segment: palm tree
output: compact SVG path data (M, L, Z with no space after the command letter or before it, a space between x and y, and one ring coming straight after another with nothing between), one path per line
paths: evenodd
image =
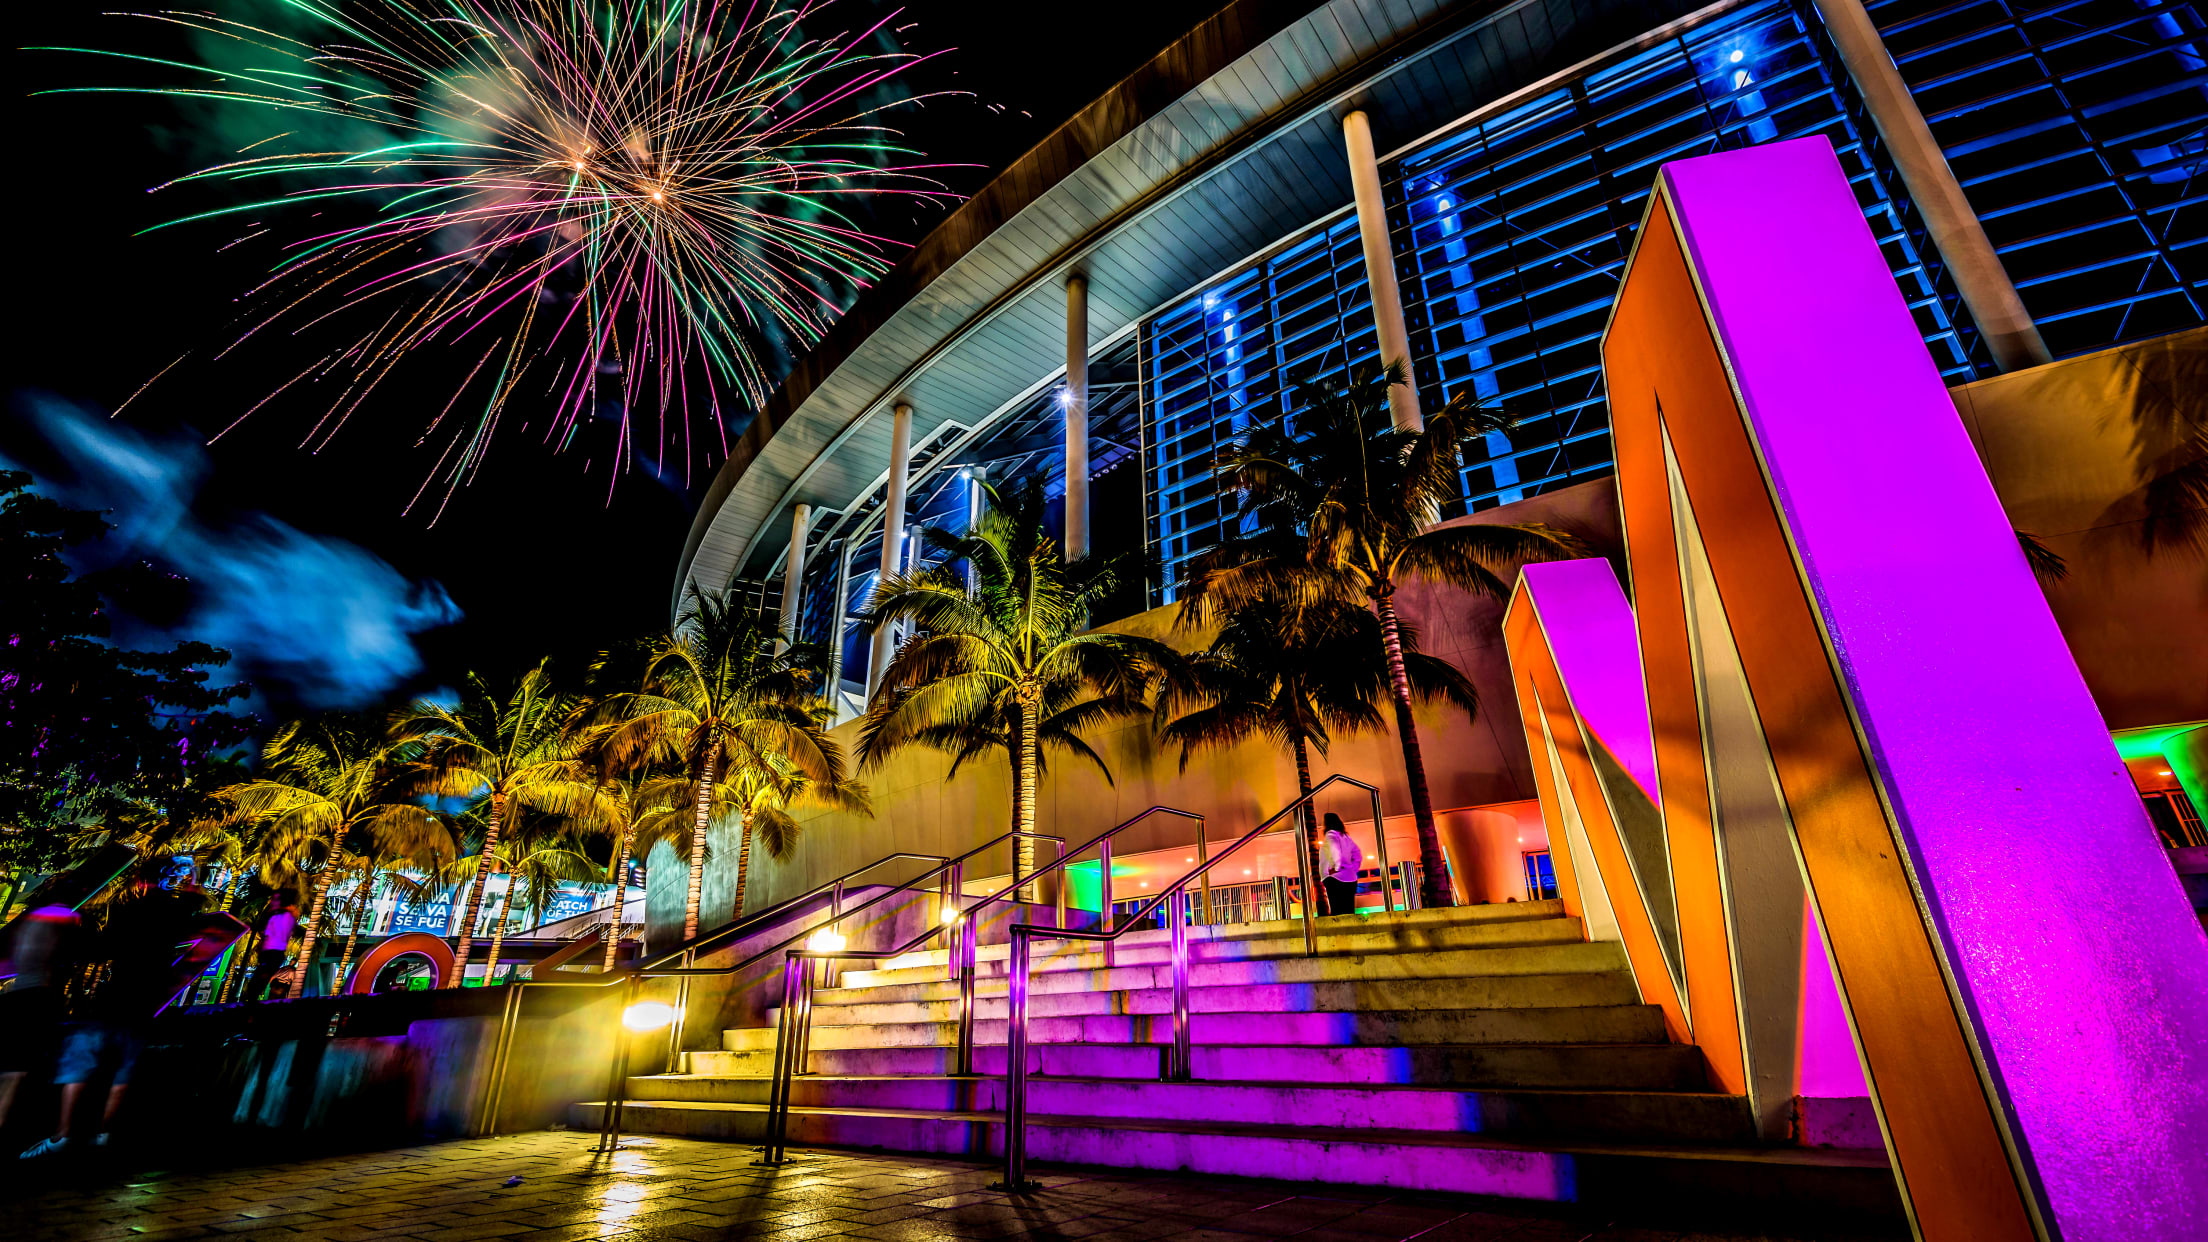
M613 887L611 911L604 933L604 971L611 972L616 964L622 916L626 898L628 862L638 845L639 822L656 815L662 823L677 808L666 804L650 804L641 796L649 780L640 774L605 780L604 785L612 804L606 829L614 844L606 875Z
M402 902L418 902L426 898L432 886L416 876L414 869L414 860L394 855L380 855L357 860L357 870L361 877L346 905L349 928L347 938L333 977L333 988L342 989L349 968L354 958L358 940L365 927L374 918L372 904L379 891L389 890Z
M468 800L484 826L478 857L496 859L510 810L527 809L589 825L606 819L612 810L585 757L585 743L575 727L582 705L572 696L557 692L542 662L503 694L472 673L453 706L428 699L417 700L393 726L393 734L419 753L404 768L408 789L413 795ZM489 867L477 866L470 877L448 987L462 987Z
M1241 497L1241 529L1251 534L1227 542L1195 563L1185 590L1186 614L1206 621L1271 596L1297 608L1322 600L1370 605L1377 617L1419 837L1423 901L1430 906L1453 905L1413 714L1413 692L1394 597L1404 579L1414 577L1501 599L1509 592L1505 576L1526 561L1587 554L1576 538L1539 525L1470 524L1440 528L1443 508L1463 495L1459 476L1465 445L1516 426L1512 415L1476 405L1463 390L1417 432L1392 430L1387 405L1388 386L1404 382L1400 366L1354 378L1343 391L1306 389L1305 407L1279 428L1256 431L1220 459L1218 479Z
M363 924L370 917L375 885L378 874L374 869L362 869L357 883L348 898L335 904L334 908L346 916L348 933L332 978L332 994L340 993L344 990L346 974L355 953Z
M1084 690L1078 679L1063 676L1044 688L1038 734L1039 777L1048 773L1052 751L1061 751L1092 764L1109 786L1117 783L1102 758L1078 734L1083 729L1111 719L1138 714L1144 710L1140 702L1080 698ZM1011 792L1008 825L1016 829L1021 822L1025 803L1020 794L1017 766L1019 738L1018 704L1010 703L1004 716L978 715L951 722L919 726L909 740L953 756L944 780L954 779L961 767L986 753L1001 752L1011 778L1008 782ZM881 743L884 733L861 730L860 753L863 768L875 768L892 753ZM894 704L883 708L883 716L893 716L897 709ZM910 692L901 689L889 692L900 696Z
M1150 686L1179 657L1161 642L1132 635L1084 631L1093 607L1116 588L1136 558L1125 555L1066 564L1043 528L1040 484L1032 480L1010 503L994 490L974 530L958 538L930 528L926 537L950 556L940 563L886 578L878 584L866 621L869 628L909 619L919 632L895 651L862 724L862 751L871 765L909 744L938 744L954 738L988 739L1001 730L1015 740L1014 823L1023 834L1034 832L1042 727L1046 717L1074 710L1085 723L1107 715L1143 712ZM1015 838L1015 876L1025 876L1036 868L1033 836Z
M268 775L230 788L224 795L230 809L224 822L258 824L262 830L255 852L264 881L273 887L301 886L311 894L303 927L298 969L302 985L311 975L328 889L346 865L345 855L383 854L434 867L453 855L451 833L427 808L397 795L386 768L392 753L376 723L357 716L327 713L278 728L264 750Z
M752 850L755 841L779 862L790 859L803 829L793 813L811 810L840 810L872 815L871 797L863 784L848 778L829 786L815 781L783 756L772 752L762 755L762 763L726 773L710 793L709 824L719 828L736 827L739 839L735 890L732 903L732 917L740 920L746 910ZM699 796L695 782L675 778L647 786L649 800L695 808ZM641 848L648 849L660 833L640 834Z
M689 811L695 800L693 783L683 778L651 775L647 770L605 780L605 787L614 808L603 827L614 844L606 876L613 886L611 913L604 936L603 971L612 972L616 963L630 858L646 856L662 840L678 850L689 828ZM722 822L720 800L716 796L714 822Z
M492 932L485 986L495 983L503 943L511 920L516 890L525 890L523 910L538 915L549 905L560 883L598 880L599 870L583 851L571 824L546 817L522 817L525 828L507 836L499 868L509 876Z
M691 592L679 616L674 635L658 644L648 660L642 691L616 697L612 704L616 718L601 740L603 758L615 770L662 764L677 766L692 785L688 880L683 938L687 943L698 936L707 833L720 783L762 778L758 774L773 771L795 773L823 788L843 788L847 780L843 750L826 732L833 708L813 690L822 675L818 649L802 642L778 651L779 628L758 611L726 593Z
M1379 701L1388 694L1389 676L1376 614L1363 607L1325 599L1297 608L1265 596L1229 612L1210 644L1162 687L1156 704L1162 739L1181 745L1180 764L1184 772L1195 750L1227 748L1260 735L1289 750L1295 761L1300 796L1312 793L1310 752L1325 755L1332 737L1380 727ZM1478 695L1468 678L1450 663L1418 652L1412 627L1400 628L1405 670L1420 700L1448 702L1474 714ZM1313 878L1321 875L1319 824L1307 802L1300 811ZM1192 620L1197 610L1183 605L1182 620Z

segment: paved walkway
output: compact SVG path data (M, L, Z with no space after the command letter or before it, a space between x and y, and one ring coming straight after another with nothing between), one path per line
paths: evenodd
M1484 1198L1107 1171L1050 1174L1042 1193L1014 1198L986 1190L998 1170L969 1162L844 1152L797 1152L793 1163L776 1171L756 1167L749 1147L660 1137L636 1139L610 1159L589 1154L591 1135L571 1132L537 1133L276 1164L173 1173L103 1174L97 1164L47 1165L45 1176L11 1178L17 1202L0 1210L11 1242L161 1242L192 1237L240 1242L471 1242L488 1238L524 1242L718 1242L847 1238L900 1242L995 1238L1239 1242L1288 1237L1312 1242L1748 1242L1738 1235L1649 1230L1575 1218L1569 1208Z

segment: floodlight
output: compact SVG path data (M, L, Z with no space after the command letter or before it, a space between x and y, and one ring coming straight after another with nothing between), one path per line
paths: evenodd
M631 1031L642 1032L660 1029L670 1024L674 1018L674 1008L668 1004L657 1002L642 1002L627 1007L622 1014L622 1024Z

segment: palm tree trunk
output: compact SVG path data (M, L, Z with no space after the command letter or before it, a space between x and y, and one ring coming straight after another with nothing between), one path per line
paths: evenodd
M1309 799L1312 789L1307 740L1300 732L1295 735L1293 744L1300 798L1306 799L1300 804L1299 816L1305 830L1307 849L1310 861L1309 868L1310 883L1314 891L1304 894L1306 901L1323 902L1321 834L1318 817ZM1314 908L1329 914L1337 913L1314 904ZM1287 911L1279 911L1276 917L1287 918Z
M1018 831L1023 823L1022 815L1025 803L1019 778L1020 770L1019 753L1016 742L1007 746L1008 771L1011 789L1009 830ZM1016 701L1011 707L1015 731L1019 727L1018 722L1024 716Z
M1434 908L1454 906L1454 902L1434 818L1422 753L1412 712L1411 690L1403 655L1399 626L1391 594L1374 595L1374 602L1381 624L1396 718L1414 810L1422 871L1421 904ZM1376 833L1385 831L1384 824L1375 824Z
M753 819L747 803L747 809L742 812L737 880L733 906L732 919L740 921L745 909L748 880L749 861L751 856L753 833Z
M613 904L604 935L604 952L603 970L610 973L615 966L625 901L626 874L632 842L633 825L625 823L620 836L613 872Z
M495 980L499 966L499 960L511 908L514 891L521 877L510 872L508 885L502 897L500 910L492 931L489 959L486 967L485 986L491 986Z
M363 878L354 895L354 910L349 934L334 976L332 986L333 994L342 994L345 989L345 976L354 956L368 904L369 894L373 884L373 873Z
M293 970L299 982L294 995L303 997L313 977L313 968L322 918L329 888L334 878L335 866L326 865L315 879L309 912L303 931L302 946Z
M258 945L259 936L257 932L248 931L238 942L217 997L217 1004L227 1003L244 978L250 973L250 965Z
M689 869L684 928L682 939L686 943L696 939L699 933L703 870L713 786L717 771L718 746L709 746L702 764L698 787L689 859Z
M470 881L469 892L456 942L453 966L445 987L463 987L471 953L474 925L479 914L485 886L500 838L504 795L495 791L491 798L491 811L475 874Z
M1035 832L1039 756L1037 704L1024 701L1020 704L1019 718L1018 791L1019 831L1029 834ZM1014 838L1014 857L1015 881L1035 871L1035 840L1031 834ZM1037 891L1034 885L1025 885L1019 890L1016 901L1033 904L1037 899Z

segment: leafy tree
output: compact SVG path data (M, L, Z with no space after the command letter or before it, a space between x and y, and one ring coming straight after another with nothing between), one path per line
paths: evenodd
M1092 610L1139 561L1127 554L1066 564L1044 529L1040 485L1032 481L1009 502L994 490L974 530L962 537L930 529L926 537L951 558L879 582L865 623L871 628L908 619L919 632L895 651L861 726L863 752L875 764L906 745L985 744L1001 731L1015 740L1014 821L1019 832L1034 832L1043 722L1063 712L1074 712L1079 723L1145 712L1149 688L1178 657L1167 645L1140 636L1086 630ZM1035 869L1035 839L1026 835L1015 840L1015 874L1027 875Z
M813 689L822 678L820 653L809 644L782 645L776 624L729 594L692 592L684 603L672 636L656 644L647 661L642 690L612 699L613 721L599 741L606 762L616 771L656 765L677 768L691 784L689 863L683 941L698 937L708 827L723 782L748 791L758 784L800 778L822 791L847 788L845 755L827 731L833 708Z
M211 758L245 740L249 722L223 709L246 692L242 684L210 685L210 671L227 663L228 653L199 642L180 642L164 653L128 649L111 642L116 598L182 594L184 582L141 562L80 576L65 559L68 549L92 544L112 529L97 514L68 507L30 490L29 475L0 471L0 571L5 573L4 662L0 662L0 865L12 873L52 871L63 864L83 826L149 809L155 813L141 826L157 838L203 814L211 784L199 777Z
M577 727L583 704L575 697L556 690L542 662L507 689L497 690L476 674L466 678L457 702L451 706L429 699L418 699L393 725L392 736L417 756L404 766L405 787L410 795L468 800L468 812L484 825L475 855L496 860L510 810L526 809L591 827L608 821L615 812L587 757L587 744ZM478 866L470 877L448 987L462 987L489 867Z
M1378 618L1370 609L1325 598L1297 608L1274 597L1260 597L1229 612L1207 648L1196 655L1161 690L1156 704L1162 739L1179 745L1183 772L1195 751L1230 747L1261 736L1289 751L1295 760L1300 795L1312 792L1311 751L1324 755L1333 737L1378 728L1383 721L1377 705L1389 694L1389 674ZM1420 699L1447 702L1474 714L1478 697L1469 679L1449 662L1417 652L1415 634L1407 624L1400 632L1405 670ZM1301 814L1313 878L1321 876L1319 821L1306 803ZM1183 620L1192 620L1202 609L1183 606Z
M1440 524L1444 507L1460 499L1464 446L1516 425L1510 414L1477 406L1463 391L1416 433L1392 429L1386 390L1404 380L1398 368L1357 377L1342 390L1305 390L1305 408L1281 427L1255 431L1220 460L1218 480L1240 497L1241 537L1228 541L1194 564L1184 595L1188 615L1208 620L1271 597L1297 608L1324 601L1369 605L1377 615L1420 844L1423 902L1432 907L1452 904L1412 707L1414 695L1394 597L1405 579L1415 577L1502 599L1509 592L1506 577L1525 561L1586 554L1576 538L1540 525Z

